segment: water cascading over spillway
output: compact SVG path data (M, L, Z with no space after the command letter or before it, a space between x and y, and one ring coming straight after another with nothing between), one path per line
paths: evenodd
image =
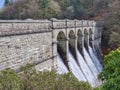
M86 78L81 69L79 66L77 58L77 55L75 47L76 47L76 40L75 42L76 38L75 33L71 30L69 33L69 44L68 44L69 46L68 50L69 48L68 53L68 57L69 61L68 64L69 62L69 67L74 76L79 80L83 81L87 81Z
M72 32L70 32L69 37L69 43L65 43L68 42L64 40L68 40L62 37L64 36L62 36L59 38L58 39L59 42L57 46L58 48L57 63L58 61L58 73L62 74L67 73L70 71L79 81L86 81L90 83L91 85L91 86L95 87L101 84L101 81L98 80L97 77L101 70L102 70L102 66L100 62L99 63L99 58L97 56L98 54L93 46L94 46L93 44L93 40L88 38L93 38L92 37L92 35L89 37L89 34L87 32L84 34L84 38L83 39L83 35L80 34L81 32L78 33L78 37L77 44L75 40L76 40L75 35L75 34ZM65 56L66 58L63 57Z
M81 81L87 81L85 77L77 63L70 51L68 52L69 62L69 66L71 70L71 71L76 78Z
M102 57L99 49L97 45L95 45L93 49L95 56L97 56L98 59L101 59Z
M84 32L84 43L83 48L84 56L85 60L92 72L96 78L97 78L99 71L98 66L96 64L97 60L96 62L97 59L95 57L94 59L92 54L93 54L91 51L90 45L91 46L93 46L94 35L91 29L90 28L88 33L88 30L85 29ZM96 59L96 60L95 61L95 59Z
M83 47L85 60L88 65L90 68L94 76L97 78L98 73L99 73L95 65L90 56L85 47Z
M58 53L57 58L57 62L58 68L57 73L61 74L66 73L70 72L69 71L65 65L62 59L59 54L58 52L57 55Z
M84 46L86 44L86 49L87 47L87 43L85 43L84 45L84 36L82 32L81 31L80 29L77 34L78 38L77 39L77 54L79 65L83 72L87 80L92 86L96 86L96 79L89 66L88 67L89 62L88 64L84 59L83 45Z
M59 74L63 74L69 72L69 68L67 58L67 56L66 51L67 53L66 49L67 47L66 42L66 38L64 33L62 32L61 31L58 35L57 39L59 43L57 45L57 64L58 66L57 71Z
M95 33L93 33L93 32L90 28L89 33L89 39L88 43L89 41L88 47L90 56L94 63L99 73L100 72L102 71L102 65L99 60L101 57L100 55L102 55L97 51L101 48L99 47L100 43L98 45L99 40L95 40ZM98 50L96 50L96 45L98 48L97 47Z
M79 51L78 49L77 51L78 57L78 61L80 66L83 71L83 72L86 77L88 82L93 86L97 85L96 84L96 79L90 69L88 65L87 64Z
M89 51L92 59L96 66L98 70L98 72L101 72L102 70L102 66L96 55L94 53L93 48L92 50L91 46L89 46Z

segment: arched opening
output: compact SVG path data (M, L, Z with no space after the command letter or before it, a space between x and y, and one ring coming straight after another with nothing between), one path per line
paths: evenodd
M84 33L84 45L87 50L88 51L89 51L88 47L89 43L89 34L87 30L85 28Z
M76 43L75 39L76 39L74 32L71 30L69 34L69 40L70 38L69 43L69 49L75 59L76 60L77 60L76 47Z
M92 48L93 46L93 33L92 29L89 29L89 44Z
M69 71L69 68L67 58L67 45L66 40L67 40L65 35L64 32L59 32L57 38L58 43L57 46L57 51L62 59L64 63L68 69Z
M83 55L83 42L84 44L83 39L83 34L81 30L78 30L77 34L78 38L77 39L77 47L81 54Z

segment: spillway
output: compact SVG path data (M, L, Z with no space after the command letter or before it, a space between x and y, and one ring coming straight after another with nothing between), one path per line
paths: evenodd
M68 56L68 63L70 71L71 71L76 78L80 81L85 81L86 83L86 81L90 83L92 87L95 87L101 84L101 81L98 80L97 77L101 70L102 70L102 66L94 53L94 52L90 46L89 47L89 52L87 51L85 47L83 47L83 55L84 55L83 57L81 53L77 48L77 51L78 63L77 63L70 50L69 49ZM61 74L68 73L69 71L67 67L64 63L62 59L59 54L58 52L57 58L57 62L58 66L57 73Z
M57 73L62 74L70 72L69 71L63 62L62 58L60 56L58 52L57 55L58 53L57 58L57 62L58 68Z
M76 61L73 57L73 56L69 50L68 54L69 60L69 66L71 70L71 71L75 77L79 80L83 81L87 81L84 75L81 70Z
M90 55L98 70L98 72L101 72L102 70L102 66L96 55L91 47L89 45L89 49Z
M78 57L78 61L81 68L84 74L87 79L88 82L93 86L97 85L96 84L96 79L91 71L89 67L85 61L83 57L79 51L78 49L77 51Z
M98 73L99 73L93 61L90 56L85 47L83 47L85 60L88 65L90 68L94 76L97 78Z

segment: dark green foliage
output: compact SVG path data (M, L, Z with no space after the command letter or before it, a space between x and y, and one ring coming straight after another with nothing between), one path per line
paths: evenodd
M0 90L92 90L91 86L88 83L84 82L80 82L70 73L62 75L57 74L53 71L49 72L36 72L36 71L33 65L29 64L28 63L25 67L21 67L21 70L22 72L18 74L14 71L10 69L7 69L0 72Z
M103 85L99 86L93 89L94 90L104 90L102 86Z
M105 81L105 83L103 85L103 89L108 90L120 90L120 48L116 49L118 50L112 51L107 55L105 56L104 63L104 68L102 72L100 73L99 77L100 79Z
M4 70L0 72L0 90L21 90L22 88L22 81L19 75L14 71L8 68L9 69Z
M81 18L83 13L83 5L82 5L80 0L71 0L72 5L73 3L75 16L74 18Z
M119 10L120 6L120 0L105 0L104 3L102 1L101 3L104 4L104 13L102 19L103 21L104 19L103 30L103 37L102 41L103 39L102 46L104 47L105 51L109 52L114 49L118 48L120 45L120 36L119 38L120 32L120 28L119 30L120 24L120 8Z
M42 16L43 19L46 18L46 13L47 15L46 9L49 1L47 0L38 0L38 5L39 9L42 9L42 12L40 13L44 14Z
M87 3L86 5L85 3L90 0L86 0L88 1L84 2L82 4L80 0L18 0L18 1L14 3L13 1L12 3L14 4L7 4L11 2L8 2L10 0L6 0L6 4L5 7L2 12L5 15L1 15L0 18L3 19L24 19L28 18L37 19L49 19L54 17L55 18L60 18L64 19L65 18L72 19L76 18L81 19L85 13L86 10L87 12L89 8L85 6L88 6L93 7L91 6L92 4Z

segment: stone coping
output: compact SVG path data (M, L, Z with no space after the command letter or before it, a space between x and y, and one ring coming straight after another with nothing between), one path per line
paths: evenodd
M0 36L4 36L15 35L27 34L36 33L51 32L54 28L54 30L57 29L70 28L85 27L92 27L96 26L96 21L92 20L75 20L77 19L73 20L66 19L62 20L55 19L47 20L48 19L44 20L39 20L27 19L25 20L0 20Z

